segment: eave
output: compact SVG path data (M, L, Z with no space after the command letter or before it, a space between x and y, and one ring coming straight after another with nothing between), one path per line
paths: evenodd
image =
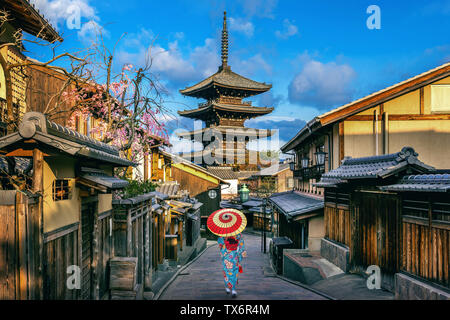
M8 11L12 17L11 24L20 29L32 35L47 41L52 42L58 41L62 43L63 39L50 23L28 0L3 0L4 3L1 7Z
M210 104L210 105L190 110L178 111L178 114L185 117L194 118L198 118L205 114L212 113L217 110L227 112L237 113L244 114L248 114L250 118L257 116L265 115L270 113L275 109L272 107L258 107L238 105Z

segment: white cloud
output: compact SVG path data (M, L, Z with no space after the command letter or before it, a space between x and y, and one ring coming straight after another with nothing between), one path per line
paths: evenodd
M311 59L307 60L303 56L302 60L306 60L301 71L294 77L289 86L289 100L293 103L301 103L299 104L315 107L321 109L328 108L351 101L354 91L352 85L352 81L356 78L356 73L350 65L346 64L338 64L335 62L323 63L319 61Z
M31 3L52 22L52 24L60 26L61 24L65 24L67 19L73 14L73 7L79 9L80 16L89 20L99 20L99 18L96 14L95 8L89 4L89 0L30 0Z
M142 66L146 64L146 58L152 56L152 71L160 75L160 80L164 82L168 88L174 88L179 89L193 84L194 81L199 81L217 72L220 63L220 44L217 38L207 38L204 43L191 49L186 48L182 46L184 40L176 40L165 45L158 42L154 43L155 39L151 30L142 29L137 33L127 35L122 41L116 52L116 63L120 66L131 63L136 66ZM272 74L272 68L265 60L260 53L245 59L241 59L235 55L230 56L230 64L233 70L237 70L239 73L249 77L261 72L268 74Z
M150 56L153 71L161 76L161 80L169 81L176 85L186 85L191 81L200 77L206 77L216 72L220 61L219 57L217 40L211 39L206 39L203 45L195 47L187 57L184 56L177 40L169 43L166 48L162 45L157 43L153 43L154 39L152 30L141 29L137 34L129 34L123 41L116 55L116 62L121 65L130 63L137 66L145 66Z
M78 38L83 42L88 45L95 43L99 43L98 42L97 40L100 34L104 37L109 37L110 35L108 31L106 30L100 25L95 21L92 20L83 24L82 25L80 30L78 33Z
M248 17L257 16L263 18L269 18L274 19L274 14L273 12L277 6L278 0L243 0L242 2L243 12L247 14Z
M229 21L230 27L229 27L231 31L236 31L242 33L248 37L252 37L254 32L254 25L249 21L247 21L241 18L236 19L230 16Z
M287 39L292 36L296 35L298 32L298 27L292 23L287 19L284 19L283 22L283 27L284 27L282 31L277 30L275 33L276 37L282 39Z
M244 60L238 58L232 55L230 63L233 70L237 70L239 74L250 77L258 72L262 71L270 76L272 73L272 67L265 60L260 53L259 53L249 58Z
M51 22L53 26L61 31L63 27L69 30L77 30L77 32L79 39L85 42L91 42L95 38L98 31L102 32L103 36L109 36L108 30L103 29L100 24L100 18L97 16L95 7L90 4L90 0L30 0L31 3Z

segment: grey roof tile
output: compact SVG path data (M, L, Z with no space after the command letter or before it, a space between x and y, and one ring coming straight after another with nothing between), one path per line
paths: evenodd
M383 191L413 192L446 192L450 191L450 174L424 174L420 175L412 175L406 176L399 180L398 183L391 185L379 187Z
M364 179L369 178L384 178L407 168L408 167L414 167L419 172L428 172L434 170L434 168L423 163L417 159L418 154L410 147L405 147L399 152L392 154L377 156L357 158L345 158L339 168L328 172L323 175L321 181L315 185L318 186L332 186L331 181L339 182L339 180Z
M291 191L272 195L268 200L275 205L281 212L289 218L292 218L302 214L310 212L324 208L324 203L323 199L319 199L315 197L311 197Z

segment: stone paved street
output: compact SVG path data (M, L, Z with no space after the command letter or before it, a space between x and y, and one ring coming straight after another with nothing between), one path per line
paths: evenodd
M257 236L248 234L244 234L245 245L248 253L248 257L244 259L243 264L244 273L239 275L239 283L237 287L238 297L235 299L242 300L282 300L286 299L297 300L321 300L326 298L304 288L278 278L274 276L269 263L268 254L261 253L261 238ZM225 293L220 257L217 245L213 245L206 250L198 259L181 272L159 297L160 300L210 300L233 299Z

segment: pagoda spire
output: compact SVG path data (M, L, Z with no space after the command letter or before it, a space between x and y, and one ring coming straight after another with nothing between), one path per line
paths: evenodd
M226 11L224 11L223 26L222 35L222 39L221 58L222 62L221 69L229 68L228 63L228 33L227 28Z

